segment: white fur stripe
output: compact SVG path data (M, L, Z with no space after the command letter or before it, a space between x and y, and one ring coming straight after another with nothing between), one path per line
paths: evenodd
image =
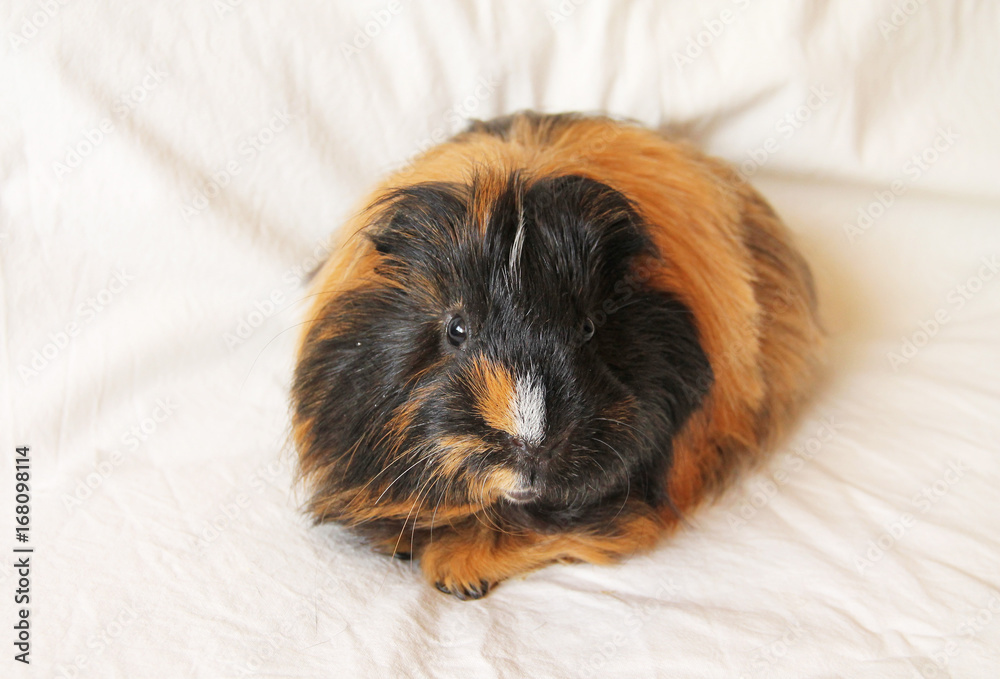
M518 223L509 257L508 265L511 279L515 282L519 280L519 263L524 243L525 233L525 224L522 200L522 197L519 191L518 196Z
M525 377L519 377L517 381L514 408L513 407L515 435L526 443L534 445L540 444L544 437L546 421L545 398L545 388L543 383L533 375Z

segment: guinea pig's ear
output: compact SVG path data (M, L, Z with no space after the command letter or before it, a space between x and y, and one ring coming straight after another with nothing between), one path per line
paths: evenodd
M381 233L378 233L370 235L370 239L372 242L376 251L381 254L391 254L392 250L389 240Z
M377 252L383 255L392 255L399 251L399 235L404 217L399 209L383 215L377 223L369 227L366 234Z
M367 231L367 236L372 243L377 253L384 255L392 255L399 251L399 235L397 226L399 217L398 214L393 216L385 223L380 224L372 228Z

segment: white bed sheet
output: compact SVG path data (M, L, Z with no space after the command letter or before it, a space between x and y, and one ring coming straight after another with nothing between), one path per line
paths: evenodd
M987 2L742 2L660 3L635 1L282 3L278 0L119 3L17 0L0 11L0 295L3 548L0 572L1 677L1000 677L1000 185L996 174L1000 9ZM473 118L521 109L609 111L683 134L740 165L796 231L817 274L831 341L830 378L770 466L691 519L689 527L653 552L613 567L555 566L505 583L483 601L460 603L423 585L413 565L374 556L336 527L311 528L298 511L286 441L288 387L306 274L325 254L325 240L379 175ZM13 661L13 448L28 444L32 455L31 666Z

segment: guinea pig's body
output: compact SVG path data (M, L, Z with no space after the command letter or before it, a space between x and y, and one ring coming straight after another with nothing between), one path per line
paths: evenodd
M756 459L793 415L811 382L820 345L811 277L786 230L764 200L723 164L638 126L598 117L523 113L481 124L430 150L378 188L346 230L344 242L319 274L314 305L304 333L293 387L294 435L314 519L350 525L385 553L417 557L429 581L460 598L479 598L496 582L555 561L607 562L650 545L743 465Z

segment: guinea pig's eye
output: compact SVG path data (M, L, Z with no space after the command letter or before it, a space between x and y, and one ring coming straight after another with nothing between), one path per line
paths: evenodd
M582 323L581 328L581 334L583 342L588 342L594 335L596 329L594 323L590 317L586 317Z
M462 316L456 315L449 320L446 327L446 332L449 343L456 347L460 347L468 338L468 330L465 320Z

